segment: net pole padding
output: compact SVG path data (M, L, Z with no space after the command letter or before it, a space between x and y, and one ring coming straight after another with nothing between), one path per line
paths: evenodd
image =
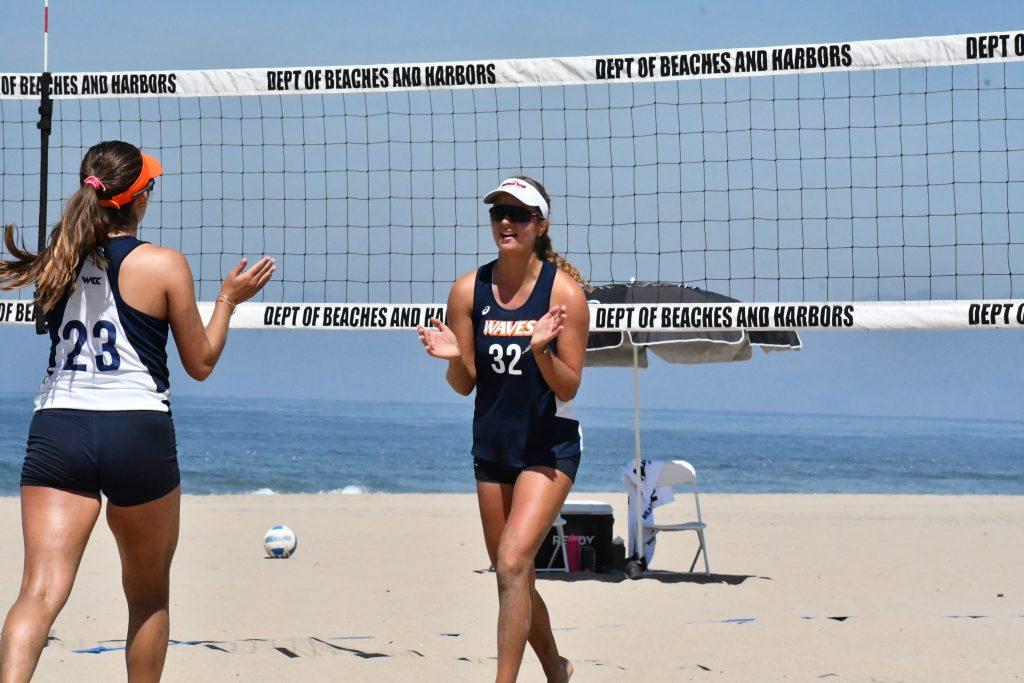
M40 131L40 176L37 253L41 253L45 247L47 219L48 181L48 156L49 142L52 126L51 76L48 63L48 0L44 0L43 25L43 68L40 80L40 105L38 111L40 118L36 126ZM44 314L40 306L34 305L33 310L36 334L41 335L47 333Z
M53 103L50 95L52 78L50 72L44 71L39 78L40 96L40 104L38 109L39 119L37 126L40 132L40 157L37 253L42 253L45 247L47 230L48 174L49 164L49 142L52 126ZM42 335L47 333L44 313L39 305L35 305L33 309L36 333Z

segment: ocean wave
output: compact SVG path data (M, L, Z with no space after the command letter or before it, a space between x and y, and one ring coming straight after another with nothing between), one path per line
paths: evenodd
M247 492L247 495L276 495L276 492L272 489L265 487L251 491Z
M348 485L345 487L328 491L326 492L330 494L351 495L358 495L365 494L370 492L367 487L360 485Z

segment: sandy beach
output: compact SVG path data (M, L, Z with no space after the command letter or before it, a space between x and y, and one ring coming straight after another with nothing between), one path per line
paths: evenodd
M664 572L637 582L586 574L541 579L539 588L549 605L562 652L575 661L578 681L798 680L963 681L1019 680L1024 673L1024 496L721 495L703 497L713 576L685 576L694 548L693 534L667 536L660 542L653 567ZM496 595L481 539L473 495L363 495L189 496L184 498L182 534L172 580L172 638L184 642L170 648L165 676L167 681L487 681L493 676ZM74 652L99 646L118 647L126 621L116 550L101 517L68 605L57 621L36 675L39 681L122 681L122 651ZM5 611L16 595L22 560L18 499L2 498L0 520L11 550L0 561L0 600ZM274 523L290 524L300 538L297 555L288 561L263 559L262 532ZM617 534L625 536L625 500L621 494L575 494L571 497L613 503ZM528 652L521 681L543 680L536 659Z

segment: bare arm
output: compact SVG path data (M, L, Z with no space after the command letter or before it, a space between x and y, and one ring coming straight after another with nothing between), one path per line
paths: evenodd
M589 308L582 290L574 280L560 271L556 277L551 297L552 308L537 324L531 345L538 368L545 381L559 399L563 401L573 400L582 382L582 372L589 330ZM555 337L559 340L557 354L548 346Z
M462 395L469 395L476 386L474 335L472 320L472 312L475 271L463 276L453 284L448 301L447 310L448 326L436 319L430 321L435 329L418 327L420 339L429 354L435 357L449 360L445 378L455 391Z
M220 300L216 303L211 319L204 329L195 300L193 276L186 260L180 253L166 249L164 269L167 285L166 291L169 323L185 370L194 380L203 381L211 374L220 357L226 343L230 318L234 308ZM249 299L262 289L276 268L272 259L265 257L243 273L246 262L245 258L229 273L220 293L237 304Z

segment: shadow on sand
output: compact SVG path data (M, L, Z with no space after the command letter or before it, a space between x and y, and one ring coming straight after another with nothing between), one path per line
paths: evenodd
M685 583L696 584L714 584L739 585L752 578L770 580L770 578L756 575L743 575L691 573L659 570L653 570L640 575L634 581L655 581L667 584ZM629 580L623 572L618 572L607 574L586 571L572 573L550 572L538 572L537 580L569 582L594 581L609 583L616 583Z

